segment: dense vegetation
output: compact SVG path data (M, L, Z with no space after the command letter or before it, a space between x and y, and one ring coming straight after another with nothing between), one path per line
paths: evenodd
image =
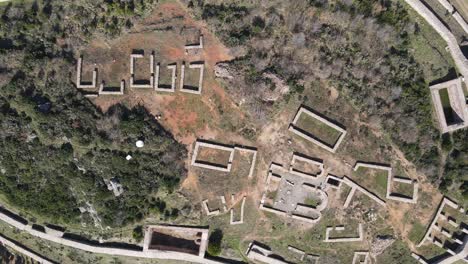
M234 78L231 93L238 93L246 101L244 105L260 124L273 109L272 102L264 100L265 95L276 89L271 80L264 77L264 73L273 73L281 77L292 88L286 97L295 96L307 104L303 89L321 89L322 84L338 88L360 112L365 114L372 123L381 125L387 134L413 163L436 184L441 184L441 191L468 189L464 176L468 167L466 156L467 148L467 134L466 130L447 137L454 142L444 149L443 142L432 116L428 84L433 79L427 79L419 63L412 54L411 38L420 34L420 26L409 18L409 14L401 1L385 0L381 1L365 0L311 0L284 3L274 2L267 4L257 5L246 2L242 5L216 5L208 2L191 1L193 12L206 19L224 42L237 50L243 49L245 55L230 64L243 78ZM443 157L444 151L449 154L446 165Z
M142 108L128 109L118 104L104 115L75 89L72 72L75 67L75 52L81 48L91 36L111 37L131 26L134 20L152 10L154 0L122 1L38 1L31 4L11 3L1 6L0 41L0 150L0 192L10 204L32 213L40 219L54 223L73 223L84 222L89 224L119 226L140 220L151 212L166 218L177 217L179 211L175 208L167 208L166 204L159 196L161 190L172 192L185 173L183 163L186 148L179 144ZM111 178L123 186L123 193L117 197L107 188ZM142 149L135 148L135 140L143 139L146 146ZM132 160L125 160L128 153L132 156Z

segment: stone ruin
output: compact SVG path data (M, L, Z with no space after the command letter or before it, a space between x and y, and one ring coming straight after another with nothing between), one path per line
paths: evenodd
M386 195L386 199L395 200L401 202L412 203L416 203L418 198L418 191L419 185L417 181L410 179L393 175L392 170L390 166L380 164L365 162L357 162L354 167L354 171L356 171L360 168L366 168L370 169L386 171L387 173L387 182ZM392 186L393 182L401 183L404 184L413 185L413 194L411 198L407 196L399 193L392 192Z
M0 243L4 246L6 246L21 254L30 258L38 263L45 264L53 264L55 263L38 254L26 247L13 240L10 239L0 234ZM11 263L7 261L6 263ZM21 263L19 262L14 262L17 263ZM30 262L25 262L28 263Z
M132 53L130 56L130 88L153 88L154 86L155 77L154 62L154 58L155 56L153 51L150 56L150 74L149 79L140 81L135 79L135 60L144 58L144 54L142 53Z
M105 83L103 80L101 83L99 89L98 95L123 95L125 90L125 80L121 80L120 84L120 88L116 87L105 87Z
M465 80L468 80L468 61L462 51L460 47L456 38L450 30L425 4L419 0L405 0L405 2L417 12L421 17L425 19L428 23L444 40L447 44L452 57L458 70L461 74Z
M290 245L288 245L288 250L298 255L301 262L305 260L307 260L307 264L308 263L318 264L319 260L319 256L314 254L306 254L306 252L305 251Z
M246 199L245 195L242 199L241 207L241 211L240 220L236 221L234 219L234 210L232 207L230 210L230 225L244 224L244 210Z
M442 133L450 132L467 127L468 125L468 108L466 99L463 90L462 81L462 77L456 79L430 86L431 96L440 128ZM447 91L450 103L450 108L444 108L439 92L443 89L446 89Z
M357 190L358 190L363 194L370 198L380 205L382 206L386 206L386 202L382 199L373 193L369 191L365 188L359 185L348 177L344 176L341 180L344 184L348 185L351 189L346 198L343 208L348 208L356 191Z
M468 33L468 24L452 4L447 0L438 0L438 1L453 17L458 23L465 32L467 35Z
M169 86L160 84L160 63L155 64L155 54L154 51L150 54L150 75L148 79L142 80L136 80L135 74L137 70L135 66L137 59L144 59L144 52L134 52L130 54L130 70L129 87L137 89L140 88L151 88L158 92L176 92L177 72L177 63L174 63L167 65L167 69L171 72L171 82ZM185 62L182 62L180 75L181 77L179 83L181 92L196 94L201 94L203 86L204 74L205 64L204 66L204 61L196 61L188 63L188 70L199 70L199 77L197 86L189 86L185 84L185 75L186 67ZM84 91L84 95L87 97L96 97L100 95L123 95L125 90L125 79L122 79L120 83L120 87L105 87L105 80L102 80L97 93L92 91ZM77 64L77 70L76 87L79 89L95 89L96 87L98 78L97 73L98 69L96 67L93 71L93 76L91 82L83 82L82 75L83 57L79 56ZM203 37L201 34L199 38L199 43L186 45L185 48L186 51L191 50L203 49Z
M260 209L266 211L285 217L288 217L310 223L315 223L319 221L321 217L321 212L328 206L328 194L322 189L323 183L323 163L318 162L316 159L307 158L304 155L295 153L288 169L283 168L283 166L275 163L271 163L268 173L264 193L260 202ZM320 173L316 175L307 172L299 171L292 168L297 160L301 160L307 163L315 165L320 168ZM317 205L306 204L306 201L310 196L319 201ZM274 197L269 197L270 193L274 193Z
M460 260L466 260L468 257L468 225L466 225L466 211L455 202L446 197L444 197L441 202L432 221L427 230L423 238L417 246L420 247L427 241L446 250L446 253L436 257L432 260L427 260L424 257L413 252L412 256L421 263L435 263L442 263L446 264L453 263ZM457 218L453 215L448 215L449 208L453 212L458 212L459 216Z
M176 83L177 75L177 64L172 64L166 65L167 69L171 71L171 83L169 87L164 86L160 85L159 78L160 80L160 66L159 62L156 66L156 70L154 84L154 89L155 91L164 92L175 92Z
M228 212L228 208L226 202L225 195L220 195L219 198L221 202L220 206L222 207L222 211L221 213L221 208L210 208L208 204L210 200L206 199L202 201L202 206L204 211L207 216L215 216ZM247 197L245 196L242 197L240 209L240 218L239 220L235 220L234 215L234 208L233 208L237 203L235 199L235 195L233 193L231 196L231 205L229 210L230 214L230 225L235 225L242 224L244 223L244 219L245 205Z
M145 227L145 233L143 247L143 252L159 251L163 250L164 251L180 252L195 255L200 257L204 257L208 243L208 228L183 227L179 226L159 225L151 225Z
M197 94L201 94L203 85L204 67L204 62L195 62L189 63L188 67L190 70L197 69L199 70L199 76L198 87L189 86L184 83L185 81L185 62L183 62L181 68L180 89L180 91L188 93Z
M106 183L108 190L113 192L116 197L120 196L124 191L122 185L116 177L109 179L111 180L104 179L105 184Z
M207 199L206 199L202 201L202 205L205 212L207 216L215 216L220 214L220 208L210 209L208 205L209 200Z
M180 260L197 263L210 264L218 264L222 262L204 258L208 240L208 228L189 227L181 226L154 225L145 227L145 234L143 247L136 245L127 244L117 245L114 243L108 243L88 240L80 237L74 234L67 233L62 229L52 225L43 226L36 224L29 224L27 220L5 209L0 207L0 220L13 227L19 232L25 232L32 236L64 246L89 252L96 254L104 254L114 256L121 256L139 258ZM40 263L49 263L45 261ZM35 260L40 261L40 259Z
M224 172L231 172L232 163L234 156L235 148L233 147L222 144L207 141L197 140L195 144L194 150L192 156L191 165L194 166L207 169L216 170ZM225 165L221 164L217 164L211 163L206 161L198 160L198 154L201 147L215 149L217 150L226 151L230 153L229 157L228 164Z
M324 168L323 161L318 159L312 158L299 153L294 153L293 156L292 160L290 164L289 172L296 175L304 177L319 177L323 176L324 170ZM315 173L305 172L300 170L294 167L296 161L300 161L308 164L318 166L320 171L321 172L313 174Z
M257 154L257 149L252 147L242 146L238 145L232 146L199 139L195 143L194 151L193 152L191 161L191 165L197 167L214 170L225 172L230 172L232 167L232 163L234 158L235 151L243 152L247 152L252 154L252 158L249 170L248 178L252 178L255 169ZM230 152L229 159L227 164L216 164L198 159L200 148L209 148L217 150Z
M371 264L370 256L369 252L365 251L355 251L354 254L352 264ZM360 259L364 258L363 259L363 260Z
M254 241L250 243L248 248L245 254L246 254L247 258L252 261L257 261L270 264L287 264L289 263L285 261L278 258L278 256L273 254L271 250L265 246Z
M83 89L96 88L97 78L97 69L96 67L93 71L93 75L92 80L91 82L83 82L82 79L82 64L83 58L81 55L78 59L77 66L77 78L76 82L77 88Z
M186 47L184 47L186 51L194 49L201 49L205 48L203 46L203 35L200 35L199 38L199 42L194 44L188 44L184 46Z
M333 153L337 150L344 138L346 134L346 130L332 122L308 109L304 106L301 106L298 111L289 127L289 131L290 131L299 136L311 142L316 145L329 151ZM297 126L297 123L302 114L307 115L317 120L325 125L330 127L336 130L341 133L338 139L334 145L330 145L320 139L317 135L313 135L301 128Z
M345 231L345 226L342 225L334 227L330 226L326 228L326 230L324 242L358 242L363 241L364 237L364 233L362 224L360 223L359 222L358 229L358 236L356 237L335 237L331 238L329 234L333 231Z

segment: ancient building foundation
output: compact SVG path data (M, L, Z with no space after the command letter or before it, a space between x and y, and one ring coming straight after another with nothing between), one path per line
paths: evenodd
M334 153L340 145L346 134L346 130L341 127L318 115L309 110L303 106L301 106L289 127L289 131L290 131L299 136L313 143L318 146L327 150ZM335 144L331 146L328 144L320 140L317 136L309 134L302 129L296 126L299 119L302 114L305 114L311 117L340 132L341 134Z
M203 49L203 35L200 35L199 38L199 42L194 44L188 44L184 46L185 50L199 49Z
M356 251L355 253L354 251L353 262L351 263L356 264L371 264L370 257L370 255L368 251ZM364 257L364 260L362 261L359 260L363 257Z
M197 94L201 94L203 86L204 70L204 62L193 62L189 63L188 67L190 70L197 69L199 70L199 76L198 87L190 87L185 84L185 62L183 62L181 68L180 89L180 91L188 93Z
M140 84L136 83L135 76L135 63L136 59L140 59L144 58L144 54L131 54L130 57L130 88L153 88L154 86L154 78L155 80L154 72L155 74L154 67L154 51L150 56L150 77L148 80L149 84Z
M450 132L467 127L468 125L468 108L463 90L461 77L456 79L442 83L430 86L431 96L435 110L439 123L440 129L442 133ZM439 92L439 91L443 89L447 89L449 99L450 103L450 109L444 109L444 108ZM446 117L446 112L449 110L454 120L448 121Z
M234 156L235 148L233 147L223 145L204 141L197 140L195 144L194 151L193 150L191 165L193 166L225 172L227 172L231 171L232 163ZM227 165L226 166L222 165L209 163L204 161L197 160L198 152L201 147L216 149L218 150L231 152L230 153L229 160Z
M208 199L206 199L202 201L202 205L205 212L207 216L212 216L219 215L220 213L220 212L219 208L218 208L211 210L208 205Z
M318 159L308 157L302 154L296 153L294 153L293 156L290 166L289 172L296 175L304 177L320 177L322 176L324 172L324 168L323 161ZM320 172L317 174L306 172L294 168L294 163L295 165L296 161L300 161L311 165L317 166L320 168Z
M254 241L249 245L249 246L247 250L246 255L248 259L253 261L257 261L270 264L288 264L288 262L284 261L281 260L273 256L274 255L270 249L262 247Z
M160 76L160 66L159 62L156 66L155 74L154 79L154 87L155 91L164 92L175 92L176 83L177 75L177 64L171 64L167 65L167 69L171 71L171 83L170 87L165 87L161 86L159 82Z
M81 55L78 59L77 66L77 77L76 84L77 88L82 89L96 88L97 78L97 69L96 67L93 71L93 75L92 80L90 83L83 83L82 78L82 65L83 59Z
M326 228L325 238L324 242L356 242L363 241L364 236L363 227L361 223L358 226L358 236L356 237L346 237L330 238L330 233L333 231L344 231L345 227L343 226L329 227Z
M121 80L120 85L120 89L116 89L113 87L105 87L105 82L103 81L100 85L99 91L98 94L101 95L122 95L124 94L125 86L125 80Z
M235 221L234 218L234 210L235 209L231 208L230 213L230 224L232 225L243 224L244 222L244 210L246 199L245 195L242 200L241 209L241 214L240 219L239 221Z

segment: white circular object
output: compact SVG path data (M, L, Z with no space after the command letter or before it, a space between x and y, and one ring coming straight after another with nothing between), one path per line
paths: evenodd
M126 160L131 160L132 158L132 156L131 155L127 155L126 158Z
M136 147L141 148L144 146L144 142L142 140L138 140L136 143Z

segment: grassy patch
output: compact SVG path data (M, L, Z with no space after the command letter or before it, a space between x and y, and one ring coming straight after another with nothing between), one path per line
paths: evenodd
M439 94L440 98L443 108L451 108L449 96L447 87L439 90Z
M319 200L314 197L310 196L306 198L304 202L307 205L315 208L316 207L320 205L321 204L320 200Z
M200 147L198 152L197 159L199 161L203 161L207 162L224 166L228 166L227 165L229 161L229 158L231 154L231 151L220 150L207 147Z
M410 197L414 196L413 195L414 189L414 185L412 184L410 184L396 182L391 183L393 184L392 192Z
M377 263L387 264L391 264L396 263L403 264L418 263L415 259L411 257L411 252L406 246L403 241L399 240L397 240L388 248L382 253L384 254L379 255L377 259Z
M426 227L419 222L414 222L413 226L408 236L409 239L414 243L419 243L423 237L426 231Z
M379 192L384 193L386 194L387 184L388 177L387 173L378 173L376 177L377 187L378 185Z
M344 203L346 199L352 188L346 185L342 184L340 193L340 200Z
M267 192L267 198L273 200L275 200L276 196L277 196L278 190L274 190L276 191Z
M450 56L445 56L446 52L445 50L446 44L444 40L436 33L432 27L413 10L410 8L406 8L409 14L418 25L418 30L411 34L409 40L412 48L412 53L422 68L426 79L429 82L436 80L443 77L448 73L450 69L454 68L454 62Z
M298 127L306 131L311 134L315 137L329 145L332 146L335 144L341 134L342 133L333 128L314 118L309 116L306 114L302 114L299 118L296 124Z
M439 247L434 244L430 243L428 243L418 248L418 252L427 259L431 259L432 258L440 255L446 253L446 251L442 248Z
M387 179L388 175L387 171L373 169L363 168L359 168L357 171L353 172L353 177L358 183L377 195L381 198L385 198L387 190Z

